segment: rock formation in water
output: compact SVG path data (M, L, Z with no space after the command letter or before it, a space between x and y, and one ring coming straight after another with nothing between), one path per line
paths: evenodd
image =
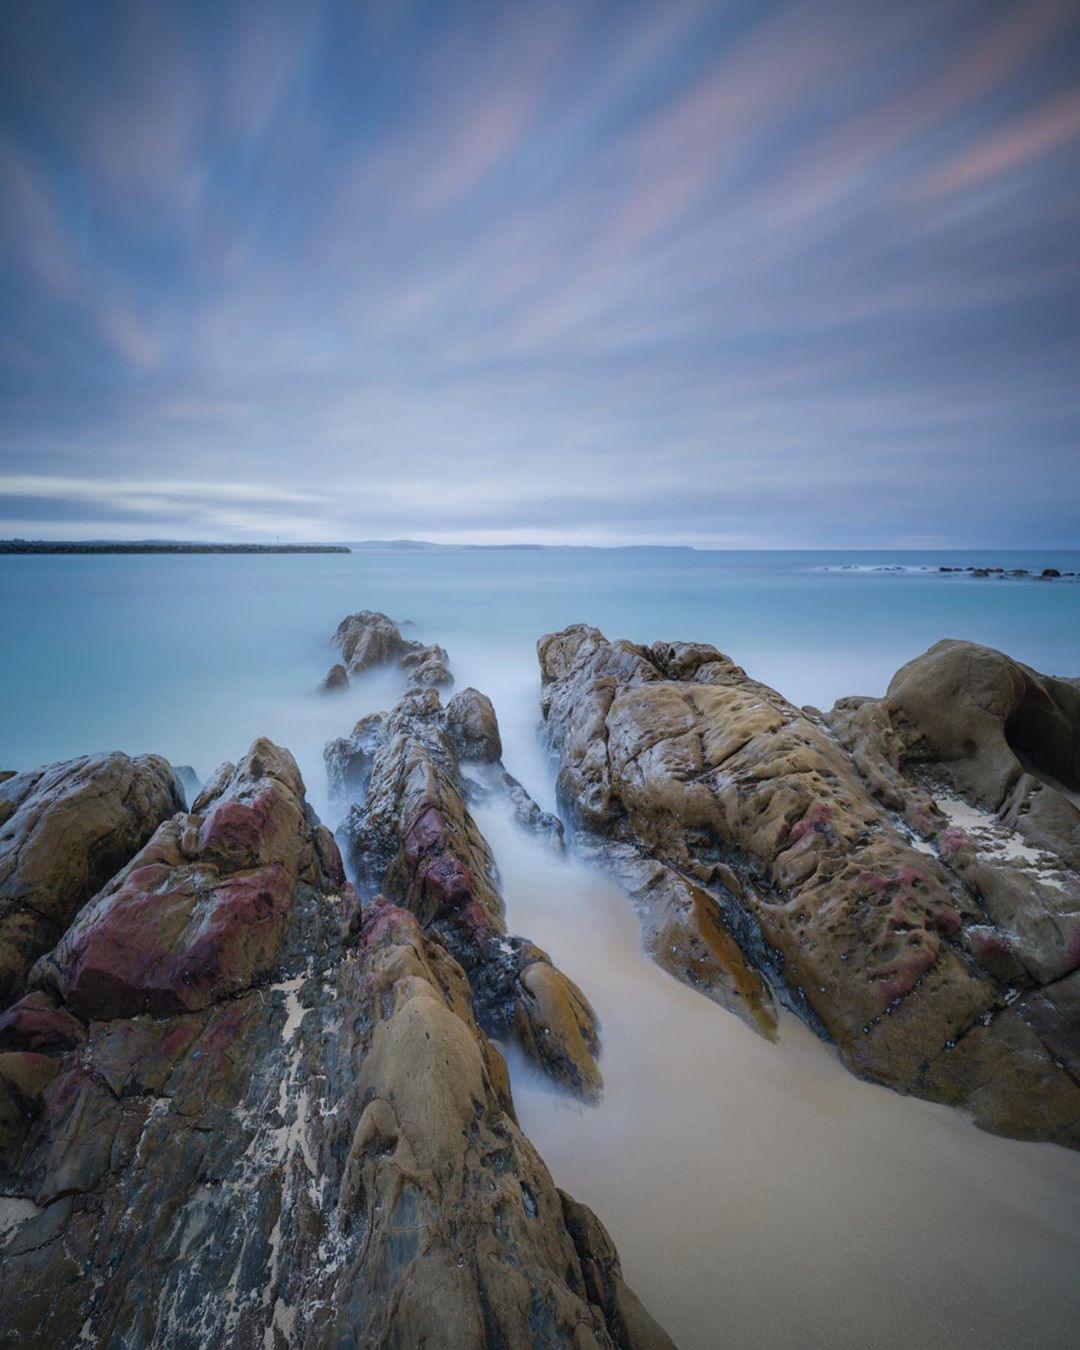
M541 639L542 711L551 747L559 757L559 799L584 845L607 860L644 905L647 942L656 958L677 975L753 1020L768 1013L768 988L832 1041L851 1070L896 1089L965 1107L980 1125L995 1132L1080 1146L1080 878L1077 874L1078 809L1048 778L1077 789L1080 698L1075 682L1046 679L995 652L961 643L942 643L898 673L885 700L842 700L829 718L799 710L711 647L699 644L610 642L597 630L579 625Z
M7 777L0 784L0 1007L4 1007L21 987L34 960L56 943L80 908L150 836L162 820L184 807L182 790L167 762L155 756L133 758L116 753L88 756Z
M426 687L443 687L453 683L446 651L437 645L427 645L404 638L395 622L379 612L364 610L343 618L333 638L333 643L340 648L344 664L334 664L319 686L319 693L336 692L349 686L348 674L356 675L380 666L397 665L407 674L409 686Z
M222 766L192 805L169 816L85 905L0 1019L0 1283L4 1344L154 1346L552 1347L657 1350L672 1346L624 1284L613 1244L593 1214L560 1192L515 1123L504 1062L478 1026L469 980L444 943L406 910L374 898L361 915L332 838L306 805L300 774L288 752L259 740L239 765ZM447 895L453 856L428 847L443 827L426 807L422 823L394 854ZM68 833L65 864L81 886L100 869L98 835ZM33 850L17 857L7 875L14 894L30 895L39 882ZM79 762L51 769L55 802L36 778L40 818L59 805ZM167 796L173 791L167 765L146 761ZM156 808L145 805L138 833L148 833Z
M547 954L527 940L508 935L494 858L468 807L467 798L474 789L461 764L471 759L481 773L498 773L481 792L507 791L516 817L561 840L561 827L549 828L547 818L500 765L501 741L491 701L473 689L459 692L444 710L437 689L409 689L391 712L361 719L351 737L327 746L327 767L334 784L356 798L340 831L362 892L384 894L416 915L426 932L436 936L461 964L470 980L480 1023L488 1034L503 1040L512 1035L545 1070L589 1101L599 1095L602 1080L597 1063L599 1036L595 1014L577 986L553 966Z

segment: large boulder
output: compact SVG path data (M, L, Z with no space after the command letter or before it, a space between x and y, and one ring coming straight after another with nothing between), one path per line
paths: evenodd
M1080 783L1080 691L1074 681L1044 676L997 651L966 642L943 641L898 671L883 699L841 699L827 720L877 798L901 814L912 831L929 841L978 898L991 922L977 941L982 960L994 960L1000 974L1016 967L1022 976L1046 985L1067 975L1080 964L1080 814L1075 795Z
M835 734L705 644L609 642L600 632L580 625L541 639L542 711L551 746L560 757L559 798L586 842L608 856L658 925L673 888L688 898L680 912L691 925L705 916L746 958L740 979L761 975L780 998L833 1041L853 1071L905 1091L966 1106L982 1126L1005 1133L1080 1144L1080 1087L1061 1053L1062 1038L1046 1033L1057 982L1080 962L1080 942L1072 949L1078 878L1060 857L1058 919L1068 951L1041 967L1017 961L1013 928L1002 923L1005 899L993 903L956 860L962 851L945 815L910 797L901 773L864 739L862 763L847 753ZM857 700L854 711L895 751L901 731ZM672 972L717 996L708 969L686 967L675 951ZM866 772L872 762L889 770L891 794L873 791ZM1026 879L1004 857L996 863L1022 892ZM1032 920L1039 927L1047 900Z
M0 785L0 1007L6 1006L22 989L33 961L55 944L83 905L149 838L162 821L184 807L183 791L167 761L157 756L130 757L121 753L86 756L7 777Z
M561 1193L515 1122L505 1063L478 1026L469 981L446 947L405 910L373 898L361 916L331 838L310 813L292 757L266 741L213 777L190 813L180 812L110 883L40 969L42 986L0 1018L0 1149L5 1221L0 1239L0 1289L7 1341L26 1345L311 1346L485 1346L664 1350L672 1345L624 1285L615 1248L594 1215ZM227 887L276 867L275 899L253 926ZM113 923L139 894L136 923ZM155 868L152 887L136 878Z

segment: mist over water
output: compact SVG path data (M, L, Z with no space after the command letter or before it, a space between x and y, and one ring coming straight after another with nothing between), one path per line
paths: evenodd
M860 1347L1072 1347L1080 1308L1080 1156L1059 1148L997 1139L973 1129L958 1113L860 1082L790 1016L773 1046L645 958L632 905L611 882L577 862L557 859L492 808L478 814L500 865L510 929L534 939L582 986L602 1020L605 1098L587 1109L555 1092L510 1053L519 1118L560 1185L595 1208L617 1242L630 1283L684 1350L729 1346ZM406 634L446 646L458 688L472 685L490 694L500 717L507 766L547 809L554 805L553 774L538 739L536 637L574 621L592 622L612 637L709 640L795 702L828 706L841 694L881 694L894 670L943 636L987 642L1049 673L1080 675L1080 585L821 570L854 562L1077 568L1080 554L699 554L682 551L453 551L275 557L13 557L0 559L4 651L0 767L21 769L93 750L156 751L206 777L222 759L237 759L257 735L267 735L297 755L314 809L333 824L340 807L328 802L321 747L364 713L391 706L403 686L399 676L375 672L338 697L316 698L313 688L337 655L327 641L345 613L372 607L408 623Z

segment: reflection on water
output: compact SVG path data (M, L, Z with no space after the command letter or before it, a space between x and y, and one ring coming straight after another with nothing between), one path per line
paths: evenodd
M643 955L631 905L612 884L579 864L560 862L492 809L479 816L500 864L511 930L532 937L586 991L602 1022L604 1100L592 1110L556 1093L510 1051L518 1117L560 1185L596 1210L616 1239L628 1280L683 1350L715 1350L716 1346L853 1348L978 1347L985 1350L1076 1346L1080 1296L1080 1155L1056 1147L998 1139L977 1130L957 1113L858 1081L840 1066L832 1051L786 1015L778 1046L767 1043L732 1016L671 978Z

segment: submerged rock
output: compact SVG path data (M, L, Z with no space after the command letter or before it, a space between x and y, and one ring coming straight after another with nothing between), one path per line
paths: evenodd
M558 795L582 836L644 904L651 950L673 973L750 1017L768 1005L761 974L781 998L834 1041L850 1069L904 1091L965 1106L986 1129L1080 1145L1080 1067L1063 1054L1068 1017L1055 983L1080 963L1080 943L1072 939L1080 894L1067 846L1075 822L1059 800L1041 837L1058 839L1056 899L1007 859L976 872L930 796L908 777L909 766L943 756L956 783L1015 793L1019 780L984 714L1000 727L1030 707L1012 727L1030 749L1047 729L1072 726L1064 744L1076 745L1075 686L1026 685L1014 671L1009 678L1027 690L986 714L985 688L968 674L941 677L938 648L925 668L900 672L887 700L843 700L825 726L748 676L717 649L701 644L608 642L600 632L580 625L541 639L542 711L550 742L560 759ZM1059 960L1047 962L1034 936L1016 946L1020 911L1041 934L1044 915L1058 932ZM696 969L654 936L670 913L678 916L699 963ZM722 937L723 956L711 955L702 920Z
M289 754L261 740L240 763L216 773L191 813L179 811L88 906L37 972L39 986L0 1018L0 1176L5 1194L0 1269L6 1333L14 1343L204 1346L527 1347L536 1345L661 1350L672 1345L625 1286L614 1247L594 1215L561 1193L515 1122L505 1064L478 1026L469 983L457 960L405 910L374 898L361 917L332 840L307 807L299 774ZM528 977L530 993L554 1023L542 976ZM250 879L269 898L251 906Z
M21 991L32 962L56 943L78 910L131 855L146 842L161 821L183 807L182 791L167 761L155 756L130 757L117 753L83 757L8 777L0 786L0 1008Z

